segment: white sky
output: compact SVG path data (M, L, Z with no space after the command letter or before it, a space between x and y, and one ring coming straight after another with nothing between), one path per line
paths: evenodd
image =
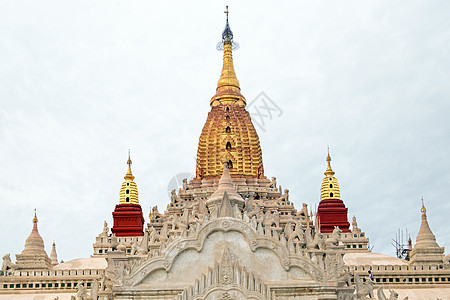
M233 56L242 92L250 103L262 90L283 110L282 116L267 120L264 130L257 128L261 141L266 177L276 176L279 184L288 189L298 209L303 201L314 207L319 203L327 146L331 147L332 165L340 184L342 198L349 209L349 221L355 213L359 225L367 234L376 252L394 254L391 241L398 229L408 229L414 241L420 226L420 197L424 196L430 225L440 246L450 247L450 200L449 120L450 102L450 1L263 1L245 2L201 1L14 1L0 1L0 237L0 255L20 253L32 226L33 208L38 209L39 229L49 253L55 239L60 260L90 256L95 236L101 232L104 219L111 225L113 211L126 170L127 149L131 148L134 172L146 220L153 204L162 209L168 204L167 185L178 173L194 173L197 144L221 70L222 53L214 49L224 27L224 5L230 4L230 24L240 48Z

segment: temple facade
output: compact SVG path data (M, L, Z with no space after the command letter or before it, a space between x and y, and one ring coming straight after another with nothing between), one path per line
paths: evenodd
M223 67L215 93L210 101L211 110L199 138L195 178L190 181L184 179L181 189L171 191L171 199L164 211L154 206L145 225L129 154L127 172L119 191L118 203L112 213L114 222L111 230L105 220L102 230L95 239L92 256L58 264L55 242L49 258L39 233L37 215L33 219L33 226L22 253L16 255L16 263L12 262L9 254L4 256L0 279L0 299L81 299L161 299L184 300L255 299L302 299L306 300L345 299L446 299L450 293L450 265L429 226L424 204L421 210L422 216L419 234L406 259L399 258L371 252L368 246L369 238L357 225L356 216L349 224L347 209L342 199L339 184L331 165L331 155L327 155L325 176L322 180L318 209L315 213L304 202L296 209L294 203L301 204L278 185L276 177L267 178L264 173L262 153L258 135L252 123L233 65L233 34L230 28L227 11L226 25L222 35Z

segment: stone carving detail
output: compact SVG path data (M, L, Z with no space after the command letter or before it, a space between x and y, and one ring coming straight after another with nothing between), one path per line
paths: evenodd
M349 287L351 286L351 280L352 276L349 271L347 271L345 267L344 267L342 271L340 273L338 279L338 283L340 283Z
M277 200L281 202L282 201L288 202L289 200L289 191L290 190L286 189L285 188L284 193L281 197L280 195L280 198Z
M225 248L222 258L222 259L220 267L220 275L221 283L225 285L227 285L231 284L232 280L232 267L231 256L228 248Z
M331 237L326 240L325 243L328 248L334 248L338 246L341 238L340 237L341 232L342 234L342 230L340 230L338 226L335 226L335 227L332 233Z
M342 256L343 256L342 253L337 253L334 255L330 254L325 255L325 262L327 273L327 280L332 281L336 281L339 279L341 279L340 276L344 270L345 266Z
M359 276L359 274L355 274L354 278L355 280L356 290L356 294L357 300L366 299L366 295L372 298L374 297L373 292L373 281L369 279L364 283L362 281Z
M389 298L386 297L383 291L383 287L381 286L380 286L377 292L377 294L378 300L397 300L399 296L398 293L393 290L389 290L390 294ZM408 297L405 297L404 300L408 300Z
M125 277L129 275L130 271L127 260L122 259L118 259L108 258L107 260L108 264L106 270L105 270L107 279L111 281L113 285L122 286L125 284Z
M270 226L274 225L277 227L279 227L280 223L280 216L277 210L274 213L267 211L264 216L263 221L264 226Z
M158 208L157 206L153 206L152 209L152 211L150 215L150 219L154 221L162 218L163 216L159 213Z
M3 261L1 269L3 276L8 276L8 273L14 271L16 267L16 264L13 264L10 257L10 254L7 254L3 256Z
M84 300L88 299L88 295L86 287L84 285L83 280L76 285L77 294L76 292L76 300Z
M338 247L328 250L321 246L324 242L321 233L315 233L312 241L307 246L306 241L312 239L313 232L307 223L306 230L298 221L292 231L292 223L285 225L285 233L278 227L273 227L268 224L264 225L264 220L257 220L255 216L250 219L235 205L233 209L224 195L221 205L217 207L218 214L226 216L203 216L202 220L196 219L195 223L190 220L182 231L177 223L182 222L180 218L171 227L168 222L162 226L160 233L153 227L146 231L144 238L140 244L133 245L132 253L141 255L127 255L123 252L112 251L108 260L115 263L108 265L107 273L114 285L123 286L139 284L153 269L163 268L169 273L174 260L181 252L191 249L201 252L206 238L212 231L236 231L242 233L246 238L252 251L262 248L270 249L278 258L281 267L287 271L292 267L298 266L317 281L330 280L344 283L346 278L342 277L342 258L339 254L342 247ZM147 241L147 255L143 255ZM184 219L189 216L186 210Z
M338 291L337 300L357 300L356 295L355 296L354 291Z
M107 237L109 233L109 228L107 223L105 219L104 224L104 225L102 233L101 232L100 236L105 237Z
M241 299L266 300L274 300L269 288L252 273L247 271L245 267L241 267L238 262L234 261L228 248L225 248L222 255L220 262L216 261L213 268L209 267L207 273L201 275L201 278L195 280L194 284L185 288L181 294L177 298L177 300L188 300L221 299L234 300ZM235 297L236 293L240 296Z
M117 250L118 245L119 247L119 242L115 234L113 233L110 238L110 251L114 251Z
M145 232L142 240L139 244L137 240L132 244L132 246L130 254L133 255L147 255L148 253L149 234L149 230L145 230Z

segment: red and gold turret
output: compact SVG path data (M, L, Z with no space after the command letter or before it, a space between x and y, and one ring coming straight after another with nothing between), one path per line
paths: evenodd
M131 168L132 162L130 158L130 152L129 154L127 163L128 165L128 170L124 178L126 180L122 183L119 195L119 204L117 204L113 213L114 224L111 230L117 237L126 236L143 236L143 230L144 220L141 206L139 205L137 184L133 181L135 177L132 175Z
M324 173L326 177L323 180L321 188L321 200L318 207L317 214L320 221L320 228L322 233L331 233L336 225L344 232L350 232L349 227L350 225L347 218L347 212L348 210L343 202L340 198L340 192L338 182L334 176L335 172L331 169L331 158L328 151L327 160L327 169Z
M254 178L264 178L264 172L262 158L262 153L258 135L252 123L248 111L245 109L246 101L240 90L240 86L234 70L232 54L233 44L233 35L228 22L228 11L226 11L227 15L226 27L222 35L222 41L220 46L224 51L222 72L216 88L216 94L212 97L210 102L211 108L199 139L196 169L196 179L213 178L220 178L223 171L223 161L225 156L228 160L228 165L230 173L232 177Z

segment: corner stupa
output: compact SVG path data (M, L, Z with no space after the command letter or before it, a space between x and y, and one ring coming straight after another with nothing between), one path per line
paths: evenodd
M36 216L36 209L33 220L33 227L31 232L29 236L26 240L24 249L21 254L16 254L16 270L34 270L38 269L42 270L51 269L52 267L51 261L46 252L44 248L44 242L42 238L39 233L37 223L38 223L37 214Z
M424 205L422 197L422 206L421 210L422 216L422 220L420 229L416 239L416 243L410 253L410 260L411 264L420 265L442 264L444 260L444 247L441 247L437 244L435 236L431 230L427 220L427 211Z

